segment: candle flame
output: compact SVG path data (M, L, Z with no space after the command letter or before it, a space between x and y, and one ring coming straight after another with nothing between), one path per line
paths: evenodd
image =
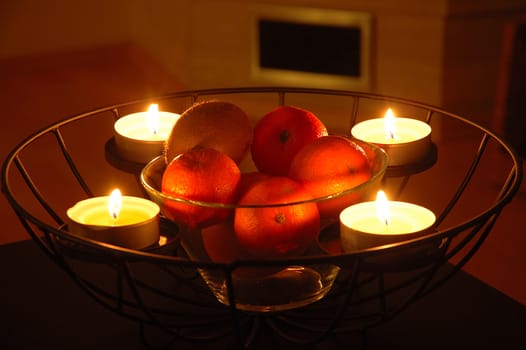
M386 226L389 226L391 221L389 206L389 202L386 195L384 191L380 190L377 194L376 201L377 214L378 218L381 222L385 223Z
M150 130L153 135L157 135L159 128L159 115L158 104L152 104L149 106L148 113L148 122Z
M122 205L122 195L119 189L114 189L111 194L109 198L108 205L108 210L109 214L113 219L117 219L120 213Z
M385 114L384 121L384 127L385 133L387 138L391 139L395 139L396 137L395 117L394 113L390 107Z

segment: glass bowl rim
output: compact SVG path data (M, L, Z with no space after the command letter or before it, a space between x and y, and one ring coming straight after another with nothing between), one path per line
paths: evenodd
M312 198L307 200L278 203L267 203L263 204L249 203L242 204L238 203L227 203L211 202L200 200L187 199L166 194L151 185L147 173L153 166L162 161L166 165L163 155L158 156L153 159L144 166L140 173L140 182L149 195L154 194L156 198L165 201L173 201L181 203L213 208L233 209L238 208L263 208L289 206L321 202L342 197L346 195L358 192L382 178L386 173L388 166L388 155L383 149L375 144L355 139L351 137L347 138L363 146L369 147L369 150L373 152L375 156L375 162L377 169L366 182L351 188L319 197Z

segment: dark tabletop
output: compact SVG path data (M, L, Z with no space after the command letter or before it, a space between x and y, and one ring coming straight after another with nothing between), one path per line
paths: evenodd
M75 349L145 349L137 324L104 308L74 284L72 280L43 253L33 241L24 241L0 246L0 288L1 312L0 349L32 349L36 348ZM526 307L518 303L466 273L460 272L443 286L414 304L393 320L369 331L367 338L367 349L437 349L441 348L456 349L526 349ZM317 345L315 349L350 348L363 344L361 339L339 337ZM220 348L219 344L174 344L173 349L200 348ZM304 348L280 343L272 348ZM264 345L255 348L268 348Z

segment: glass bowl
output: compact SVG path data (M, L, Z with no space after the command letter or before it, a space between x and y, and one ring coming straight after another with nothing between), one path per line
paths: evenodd
M201 264L199 271L205 282L219 301L227 306L234 302L238 309L259 312L284 310L304 306L322 298L330 290L339 271L339 267L322 258L328 253L319 246L317 239L298 255L267 258L257 257L245 253L237 241L234 229L233 218L235 211L245 208L252 208L256 210L267 210L308 204L326 208L320 214L320 225L318 235L326 226L338 223L340 211L352 204L373 199L380 188L388 163L387 155L382 149L372 144L352 139L363 148L367 155L371 171L371 177L365 182L355 187L325 196L304 201L273 204L269 205L255 204L228 204L197 201L172 196L161 192L161 181L166 165L165 157L160 156L152 160L143 168L140 178L141 183L151 199L159 205L164 216L173 221L179 226L182 245L190 259ZM201 227L190 227L175 219L171 212L174 205L181 205L225 211L220 222L209 223Z

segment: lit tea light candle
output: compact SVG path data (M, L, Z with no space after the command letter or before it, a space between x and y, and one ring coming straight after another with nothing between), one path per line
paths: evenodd
M346 208L340 214L340 238L343 251L349 252L361 249L365 249L415 238L428 233L436 219L434 213L427 208L407 202L389 201L383 191L379 191L377 195L376 201L372 201L359 203Z
M163 152L164 145L171 132L173 126L179 117L179 114L169 112L159 111L157 104L151 104L147 112L139 112L126 115L120 118L115 122L114 127L115 145L120 156L125 159L133 162L145 164Z
M80 201L67 210L68 224L68 229L71 233L94 240L133 249L141 249L159 242L160 237L159 230L159 217L160 209L157 204L147 199L130 196L122 196L119 190L114 190L110 196L95 197Z
M432 150L431 134L432 128L426 123L415 119L395 117L392 109L388 109L384 117L366 120L355 125L351 131L352 136L363 141L375 144L385 150L389 158L389 166L398 166L416 163L427 158Z

